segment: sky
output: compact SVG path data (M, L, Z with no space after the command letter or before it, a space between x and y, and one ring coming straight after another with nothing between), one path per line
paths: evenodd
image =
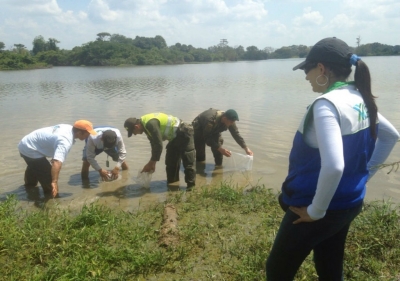
M0 0L0 40L9 50L15 44L22 44L31 51L34 38L40 35L46 40L53 38L58 39L60 48L69 50L95 40L100 32L123 35L130 38L138 36L148 37L163 36L168 46L178 43L190 45L196 48L207 48L218 44L225 38L232 48L240 45L244 47L255 46L261 49L268 47L275 49L285 46L298 45L312 46L321 39L334 36L343 40L353 47L357 46L357 38L361 39L360 43L364 44L377 42L390 45L400 45L400 0L217 0Z

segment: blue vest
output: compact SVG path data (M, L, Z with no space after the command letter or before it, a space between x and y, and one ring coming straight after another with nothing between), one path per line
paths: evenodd
M366 182L368 178L369 172L367 168L367 164L371 157L375 146L375 141L370 134L368 114L363 100L360 94L352 84L348 86L334 90L317 98L309 108L303 119L295 136L289 159L289 173L282 186L283 200L285 204L292 206L308 206L311 204L316 191L318 179L321 167L321 160L318 148L313 148L307 145L304 140L303 135L309 125L309 121L313 119L313 106L316 101L320 99L326 99L334 105L338 113L342 136L344 160L345 167L337 189L329 205L328 210L337 210L350 208L356 206L361 203L365 195L366 189Z

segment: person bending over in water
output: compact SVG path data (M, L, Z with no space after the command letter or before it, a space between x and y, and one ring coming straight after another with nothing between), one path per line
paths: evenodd
M88 180L89 167L92 166L95 170L99 172L101 178L105 181L112 179L117 179L119 174L120 169L127 171L128 167L125 161L126 155L126 151L122 136L119 130L115 128L107 126L101 126L93 128L97 135L91 135L85 140L86 144L83 150L82 165L81 174L82 180ZM99 165L95 158L98 155L104 151L116 163L115 167L110 172ZM107 156L106 167L109 167L109 162Z
M50 195L55 198L58 193L58 180L60 171L63 163L76 139L85 140L90 135L95 135L96 133L93 129L92 123L86 120L78 120L73 125L61 124L36 130L24 137L19 143L18 148L21 156L25 161L27 165L24 178L26 189L35 188L39 182L44 190L45 195ZM51 158L50 163L46 158Z

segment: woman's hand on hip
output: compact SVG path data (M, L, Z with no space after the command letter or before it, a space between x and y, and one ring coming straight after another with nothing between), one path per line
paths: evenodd
M307 207L298 207L290 206L289 209L300 217L292 223L294 224L298 224L304 222L312 222L316 221L314 220L308 215L307 211Z

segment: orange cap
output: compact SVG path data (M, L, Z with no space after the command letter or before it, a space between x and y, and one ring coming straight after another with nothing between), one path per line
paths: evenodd
M91 134L92 135L97 135L97 133L93 130L93 126L91 122L86 120L79 120L74 123L73 127L83 130L85 130Z

